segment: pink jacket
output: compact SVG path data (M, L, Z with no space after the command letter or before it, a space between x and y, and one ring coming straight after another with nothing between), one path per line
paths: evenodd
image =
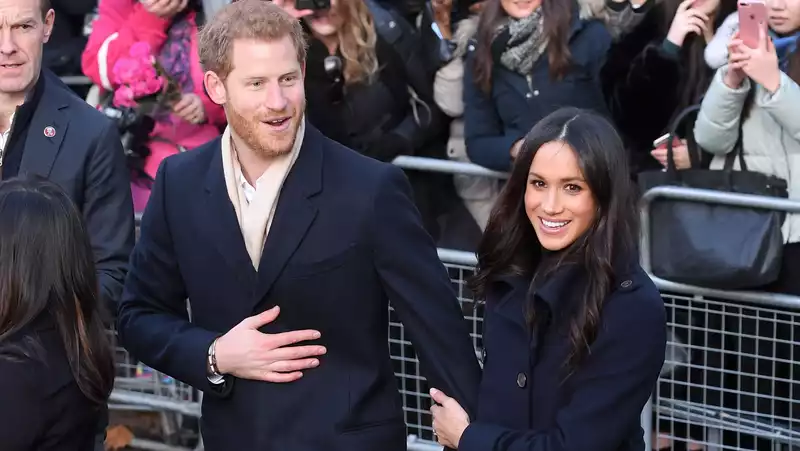
M99 14L82 56L82 69L89 78L107 92L112 91L116 88L111 81L111 75L114 65L119 57L127 54L131 46L138 41L146 41L156 53L160 51L167 39L167 32L172 20L161 18L148 12L138 1L128 0L104 0L99 3ZM192 11L189 16L192 25L190 57L191 73L195 93L202 99L208 123L200 124L192 124L172 115L172 123L166 122L157 123L152 135L190 149L205 143L219 135L219 127L227 124L223 108L211 101L205 92L203 82L203 71L200 64L198 51L197 28ZM166 157L179 151L175 146L157 141L153 141L150 146L151 153L145 165L145 171L154 177L159 164Z

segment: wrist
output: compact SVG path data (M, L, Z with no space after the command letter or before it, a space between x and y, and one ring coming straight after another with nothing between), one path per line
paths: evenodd
M663 54L669 57L676 58L679 56L685 37L680 37L676 36L668 35L662 43L660 48Z
M209 347L208 351L207 360L207 369L210 376L215 378L224 376L226 373L225 369L220 368L219 362L217 356L217 346L219 339L219 337L213 341Z
M743 82L743 77L739 76L738 74L734 74L729 70L723 78L723 81L728 88L733 89L739 89Z
M767 79L763 86L771 94L775 94L778 90L780 86L780 73L773 75Z

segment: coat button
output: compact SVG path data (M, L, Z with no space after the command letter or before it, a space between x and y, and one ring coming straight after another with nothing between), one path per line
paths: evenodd
M533 95L529 92L525 94L526 98L531 98L532 96Z
M622 288L627 288L631 286L632 285L632 281L630 280L626 280L622 282L621 285Z
M523 373L519 373L517 376L517 383L518 387L523 388L526 386L527 378L527 376Z
M534 90L533 95L535 96L539 96L539 90Z

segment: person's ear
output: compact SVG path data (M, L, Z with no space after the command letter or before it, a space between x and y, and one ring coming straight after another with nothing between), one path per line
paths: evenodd
M224 81L213 71L205 72L203 81L207 93L210 99L215 103L219 105L223 105L228 102L227 96L227 92Z
M50 8L44 16L44 22L43 20L44 29L43 42L46 43L48 42L51 36L55 19L55 11Z

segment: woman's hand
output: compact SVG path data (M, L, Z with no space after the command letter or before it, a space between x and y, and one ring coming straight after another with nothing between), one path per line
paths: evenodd
M472 14L480 14L483 9L485 5L485 0L481 0L481 1L476 2L469 6L469 12Z
M186 121L193 124L199 124L205 121L205 112L201 98L197 94L191 93L185 93L180 100L173 105L172 112Z
M691 162L687 145L685 140L682 140L682 145L680 146L673 147L673 159L677 170L687 169L691 168ZM651 151L651 155L657 160L666 168L668 165L668 150L664 147L660 147Z
M742 43L738 45L739 52L743 55L741 67L743 72L751 79L763 87L769 92L774 94L780 86L781 72L779 66L777 54L771 38L767 36L765 29L761 27L759 35L759 45L753 50Z
M431 412L433 416L433 420L432 425L439 444L457 450L460 439L470 422L468 415L455 399L449 397L439 390L432 388L430 394L436 404L431 407Z
M171 18L186 8L189 0L141 0L143 7L149 12L162 18L168 19Z
M443 36L444 39L452 39L451 18L452 4L452 0L431 0L431 3L433 12L434 20Z
M732 37L732 38L728 45L728 66L723 79L724 83L731 89L739 89L747 76L743 70L743 66L750 56L739 51L743 43L737 31Z
M709 19L707 15L696 9L691 8L695 0L684 0L680 5L674 17L666 39L681 48L689 32L702 36L707 36L710 32L708 27Z
M274 4L275 4L283 9L288 13L294 17L298 19L314 14L314 11L309 9L303 10L297 10L295 7L295 0L272 0Z

